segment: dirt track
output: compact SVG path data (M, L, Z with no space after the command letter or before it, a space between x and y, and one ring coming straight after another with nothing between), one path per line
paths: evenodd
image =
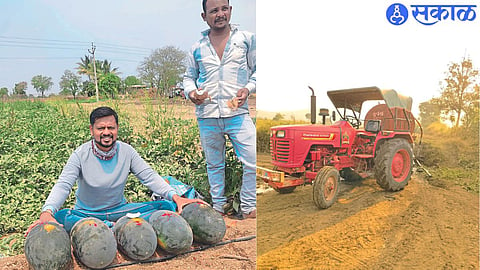
M317 209L312 200L312 186L298 187L293 193L281 195L274 191L268 191L258 195L257 246L257 269L479 269L479 197L458 187L442 188L433 186L416 174L403 191L393 193L383 191L372 178L354 183L341 182L338 202L328 209L322 210ZM258 155L260 166L262 157Z

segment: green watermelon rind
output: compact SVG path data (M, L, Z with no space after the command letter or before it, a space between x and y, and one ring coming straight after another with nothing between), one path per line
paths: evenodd
M129 217L125 216L117 220L113 229L114 234L118 245L118 249L129 258L136 261L141 261L150 258L155 252L157 245L157 239L156 234L152 226L145 220L139 217L135 218L139 220L140 224L132 223L136 221L131 221Z
M182 211L181 215L188 223L192 229L193 233L193 237L195 242L206 244L213 244L217 243L221 241L225 235L226 231L226 225L224 220L220 213L216 212L213 208L207 205L203 204L196 203L192 203L184 207Z
M77 222L72 229L70 233L71 241L75 256L85 265L90 268L97 269L101 269L111 264L116 257L117 251L117 244L113 233L105 223L97 218L89 217L90 218L85 218ZM82 229L83 223L88 221L93 222L96 224L95 228L91 228L87 225Z
M36 270L40 270L61 269L59 270L71 269L73 265L73 259L71 255L71 242L68 233L59 224L52 222L47 222L47 223L36 225L29 233L25 241L24 250L27 261L31 268ZM55 228L49 232L42 230L46 224L55 226ZM56 241L49 241L53 239ZM46 239L42 239L45 237L46 235Z
M181 216L174 212L167 210L159 210L150 215L149 222L154 229L157 235L157 242L159 247L163 250L173 254L178 254L183 252L189 250L193 242L193 232L188 223Z

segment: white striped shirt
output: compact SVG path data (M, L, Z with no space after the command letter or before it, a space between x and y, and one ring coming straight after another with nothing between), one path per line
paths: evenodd
M256 91L256 39L254 34L246 31L239 31L235 25L231 25L231 32L223 54L222 59L219 58L208 36L210 30L202 31L202 38L194 44L187 58L187 66L183 81L184 87L184 93L188 97L190 92L200 88L209 92L210 99L205 100L203 104L196 106L196 116L199 118L223 118L248 113L248 106L247 102L238 109L231 109L227 104L228 101L237 96L237 92L242 88L247 88L251 94Z

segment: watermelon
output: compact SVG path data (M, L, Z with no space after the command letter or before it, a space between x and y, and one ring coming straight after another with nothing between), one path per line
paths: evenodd
M115 237L109 227L102 221L96 218L91 217L85 218L77 222L73 227L70 233L74 253L79 261L89 268L100 269L105 267L112 263L116 256L117 248Z
M173 254L177 254L189 250L193 242L193 234L190 227L183 217L174 212L167 210L158 210L153 213L149 219L150 224L152 225L157 235L157 242L161 249Z
M27 236L24 247L25 255L28 263L33 270L66 269L71 269L73 266L72 262L70 238L68 234L62 226L57 223L51 222L47 222L36 226L31 230Z
M154 254L157 246L157 238L153 227L146 221L142 218L138 217L134 217L124 216L118 220L113 228L113 231L119 248L128 258L138 261L148 259Z
M212 244L220 242L223 238L226 232L226 225L224 220L221 214L208 205L200 203L192 203L185 206L182 211L181 216L187 221L191 228L193 232L193 237L194 241L205 244Z

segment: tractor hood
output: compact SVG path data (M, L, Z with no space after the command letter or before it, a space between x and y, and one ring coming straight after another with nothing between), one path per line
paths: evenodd
M358 88L328 91L327 94L332 102L336 108L345 108L353 110L353 111L360 112L362 107L363 102L370 100L384 100L386 104L389 108L396 107L400 107L405 109L411 112L412 102L412 98L407 96L399 95L394 89L388 90L381 90L377 87L366 87L362 88Z
M332 125L318 125L314 124L298 125L289 125L275 126L271 128L272 133L271 136L278 138L282 138L295 140L296 142L301 141L314 141L339 146L340 138L340 134L346 131L350 132L354 130L350 123L347 121L338 121Z
M338 129L339 128L333 125L331 126L312 124L300 124L298 125L284 125L276 126L272 127L272 129L277 130L292 130L306 132L328 132L333 131Z
M347 147L351 144L355 136L355 129L346 121L339 121L330 126L318 125L294 125L276 126L271 128L270 141L273 163L278 166L293 168L297 168L302 166L305 159L311 150L318 146L325 147L334 147L332 148Z
M349 133L354 130L352 126L346 121L339 121L334 124L329 126L321 125L293 125L275 126L271 128L271 136L277 139L282 139L294 141L297 143L302 142L309 142L317 144L331 145L336 147L340 147L341 133L348 131ZM304 149L308 150L309 146Z

